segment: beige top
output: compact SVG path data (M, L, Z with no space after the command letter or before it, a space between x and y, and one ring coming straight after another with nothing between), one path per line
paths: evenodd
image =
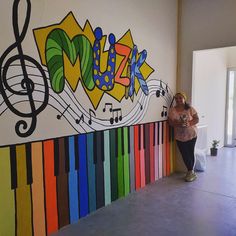
M196 125L192 125L194 126L184 127L174 127L175 139L181 141L187 141L192 139L196 137L197 135L197 129ZM198 113L196 111L193 107L191 107L187 110L179 111L177 111L175 107L171 107L169 111L169 119L174 120L185 120L190 121L193 119L193 115Z

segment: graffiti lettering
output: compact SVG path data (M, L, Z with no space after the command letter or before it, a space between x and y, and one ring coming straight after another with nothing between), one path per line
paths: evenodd
M137 61L136 60L137 55L138 51L137 46L135 45L132 52L131 65L131 82L129 90L129 94L130 98L133 94L135 89L135 77L137 77L140 84L142 91L146 94L144 95L148 95L148 88L146 83L143 77L143 76L140 71L140 67L142 66L146 59L147 55L146 49L141 52L139 57Z
M114 85L115 65L116 60L115 41L115 36L112 34L109 35L109 41L110 45L107 62L107 66L106 71L102 73L101 70L100 66L101 54L101 48L100 41L102 38L102 31L100 27L99 27L95 29L94 33L96 38L94 43L93 50L94 51L93 55L93 63L94 81L98 88L104 91L108 91L113 89Z
M149 76L154 70L145 62L147 57L146 49L139 53L136 45L134 45L130 30L117 41L115 35L110 33L107 40L109 44L109 48L105 52L106 37L103 33L102 29L98 27L93 30L88 21L83 28L79 26L72 13L69 13L61 23L56 26L50 26L45 28L33 29L40 54L42 64L47 66L49 74L51 86L54 92L61 93L64 89L66 79L68 84L75 93L79 79L85 92L89 98L95 110L105 92L120 102L124 98L130 97L133 102L133 94L137 94L140 88L145 95L149 95L149 90L146 81ZM78 33L69 31L68 27L74 27Z
M46 61L49 72L51 84L54 91L58 93L63 92L65 76L64 71L63 51L73 65L74 65L79 56L82 75L82 79L83 83L88 90L92 90L95 85L100 89L104 91L109 91L113 89L115 82L128 87L129 85L129 96L131 97L134 92L134 86L135 78L136 76L143 91L147 96L148 92L148 88L144 79L140 71L140 68L146 60L147 54L146 50L142 51L138 59L137 58L138 51L135 45L132 51L130 78L127 76L121 76L128 61L131 50L129 47L115 42L115 36L112 34L109 35L109 40L110 46L108 55L106 71L102 72L101 69L101 46L100 42L102 38L102 31L99 27L94 30L95 36L95 40L92 48L88 39L83 35L77 35L71 41L65 31L61 29L55 29L48 35L46 43ZM124 56L115 75L116 55L117 54Z
M92 90L94 87L92 69L93 59L92 52L92 48L90 43L88 39L83 35L79 35L74 37L72 41L69 38L65 32L61 29L55 29L48 35L46 43L46 60L50 78L52 88L53 88L54 92L58 93L63 92L65 75L64 74L64 70L63 51L66 55L69 58L70 62L74 65L79 55L82 76L82 80L87 89Z
M130 82L130 81L129 77L122 77L121 75L123 72L128 61L131 50L129 47L118 43L116 43L115 46L116 53L120 55L124 56L124 58L121 63L119 67L115 76L115 82L118 83L119 83L125 86L129 86Z

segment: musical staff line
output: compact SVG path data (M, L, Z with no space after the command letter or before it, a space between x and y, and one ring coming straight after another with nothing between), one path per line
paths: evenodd
M74 93L70 90L68 85L66 83L65 90L60 94L55 94L51 89L49 85L49 105L58 111L64 110L67 105L70 104L72 105L68 108L66 112L65 117L69 124L78 132L90 132L94 130L101 130L123 126L130 125L140 122L143 118L148 108L148 103L152 96L155 96L156 90L159 86L158 81L154 80L149 80L148 85L150 90L149 96L144 96L141 92L141 96L137 97L138 101L136 105L131 109L128 115L122 116L122 122L114 123L111 127L110 118L105 118L93 117L91 126L85 122L80 122L79 125L76 122L83 113L84 119L89 119L89 113L83 109L82 105L77 103L77 99L74 98ZM166 94L166 96L159 98L164 99L166 104L169 104L171 100L171 96ZM41 90L42 96L44 92L43 89L43 84L36 83L36 87L37 85L42 86L37 89ZM143 107L142 113L140 111L140 103ZM109 112L111 107L107 106ZM39 83L42 80L38 80ZM39 77L41 75L36 75ZM59 104L56 106L54 105Z

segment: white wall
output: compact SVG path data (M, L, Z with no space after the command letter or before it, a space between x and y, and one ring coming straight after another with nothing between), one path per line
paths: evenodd
M225 49L219 49L215 50L211 50L195 51L193 54L193 73L192 96L192 104L198 111L200 120L199 125L207 125L208 135L207 143L209 147L213 139L221 140L220 146L224 144L225 103L226 95L226 87L227 65L227 55Z
M179 83L179 88L185 91L191 98L192 80L192 56L193 51L198 50L223 47L228 46L236 46L236 13L235 15L236 4L236 0L180 0L181 21L179 47L180 52L179 59L179 71L178 75Z
M200 121L199 125L208 125L208 135L207 144L209 148L211 143L214 139L220 140L220 145L223 146L224 144L225 115L226 103L226 94L227 72L227 68L236 67L236 47L228 47L226 48L221 48L205 50L195 51L193 53L193 72L192 77L193 81L192 86L192 103L194 107L198 110Z

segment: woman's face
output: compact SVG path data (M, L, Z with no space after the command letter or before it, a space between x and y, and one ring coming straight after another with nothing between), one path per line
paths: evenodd
M184 97L179 94L178 93L175 97L176 104L178 105L182 105L186 102L185 101Z

